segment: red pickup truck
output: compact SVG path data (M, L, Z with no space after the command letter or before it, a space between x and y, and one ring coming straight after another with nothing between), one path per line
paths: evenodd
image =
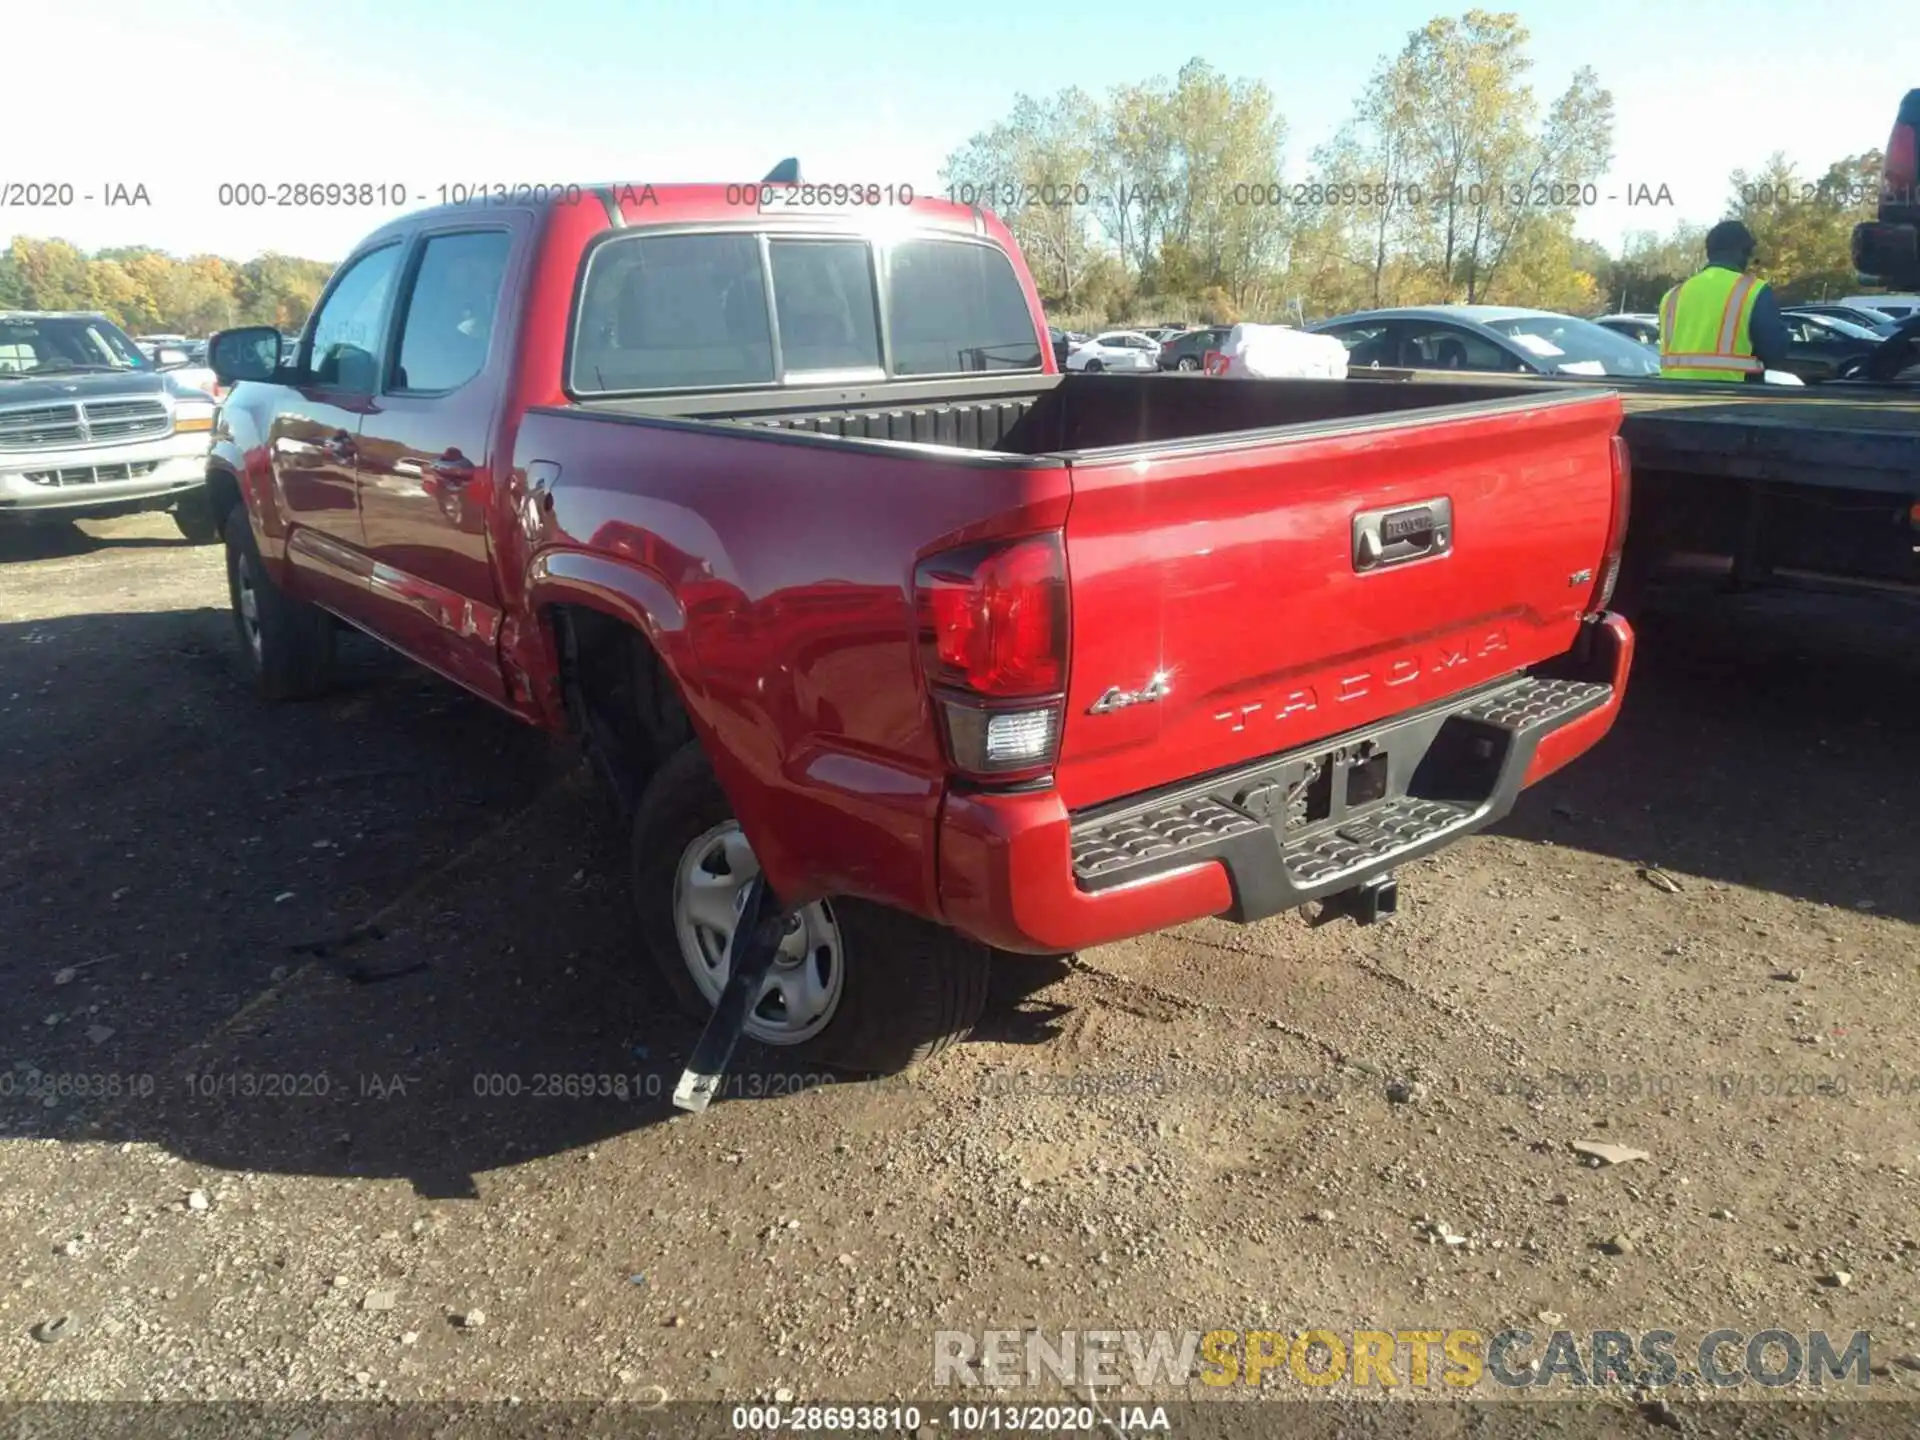
M337 269L287 366L273 330L228 330L211 347L228 394L217 421L209 486L223 519L235 618L250 672L268 698L307 696L324 686L337 623L359 627L528 723L578 736L632 819L632 872L643 944L679 997L698 1012L717 1000L750 879L785 906L785 939L745 1032L818 1063L872 1072L909 1064L971 1028L992 950L1057 954L1215 914L1249 922L1313 900L1365 920L1393 907L1393 868L1502 817L1520 791L1593 745L1611 727L1625 690L1633 636L1607 606L1624 539L1630 476L1615 392L1107 375L1057 374L1035 288L1004 225L974 208L801 186L592 187L536 201L430 209L383 225Z
M1854 266L1864 280L1900 289L1920 288L1920 89L1909 90L1900 103L1883 158L1881 192L1874 220L1855 226L1851 247Z

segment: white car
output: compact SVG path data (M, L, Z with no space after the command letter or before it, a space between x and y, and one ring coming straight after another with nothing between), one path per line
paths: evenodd
M1861 295L1846 297L1837 303L1845 306L1872 310L1896 320L1905 321L1920 312L1920 296L1904 294L1882 294L1878 295Z
M1096 336L1070 351L1065 362L1067 370L1094 373L1104 371L1155 372L1158 368L1160 344L1143 333L1131 331L1110 331Z

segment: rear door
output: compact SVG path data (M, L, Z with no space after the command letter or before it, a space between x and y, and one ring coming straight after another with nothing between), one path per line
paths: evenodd
M524 252L529 217L517 213L481 224L450 225L423 231L415 239L406 265L384 382L362 423L357 474L374 625L392 644L451 678L497 701L507 699L497 650L501 613L487 529L501 481L492 442L512 356L501 318L512 269Z
M1622 415L1618 395L1604 392L1314 427L1284 437L1107 450L1071 457L1074 496L1065 532L1070 583L1071 669L1057 783L1069 807L1084 807L1301 746L1420 707L1566 652L1572 643L1608 536L1613 494L1611 439ZM1387 564L1363 552L1356 529L1370 522L1391 546ZM1152 702L1101 705L1110 690L1133 696L1160 689Z
M288 526L287 553L300 589L321 603L358 620L366 619L368 566L355 486L355 471L361 423L375 396L392 297L405 247L397 238L352 259L335 274L315 311L293 381L269 425L268 444L282 511Z

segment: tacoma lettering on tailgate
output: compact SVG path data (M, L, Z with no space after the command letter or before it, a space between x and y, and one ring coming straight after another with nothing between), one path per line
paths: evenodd
M1424 650L1406 653L1341 675L1326 688L1325 698L1335 705L1356 700L1381 689L1388 689L1413 682L1425 674L1443 673L1509 649L1506 630L1496 627L1469 639L1444 641ZM1322 708L1322 688L1309 683L1270 698L1216 713L1214 718L1239 733L1258 712L1269 711L1276 722L1298 715L1315 712Z

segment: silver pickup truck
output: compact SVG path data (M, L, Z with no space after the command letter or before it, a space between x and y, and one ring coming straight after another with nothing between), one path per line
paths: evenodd
M0 523L43 522L106 517L150 510L169 510L185 539L209 544L220 537L204 490L216 400L184 377L147 359L111 319L98 314L0 311Z

